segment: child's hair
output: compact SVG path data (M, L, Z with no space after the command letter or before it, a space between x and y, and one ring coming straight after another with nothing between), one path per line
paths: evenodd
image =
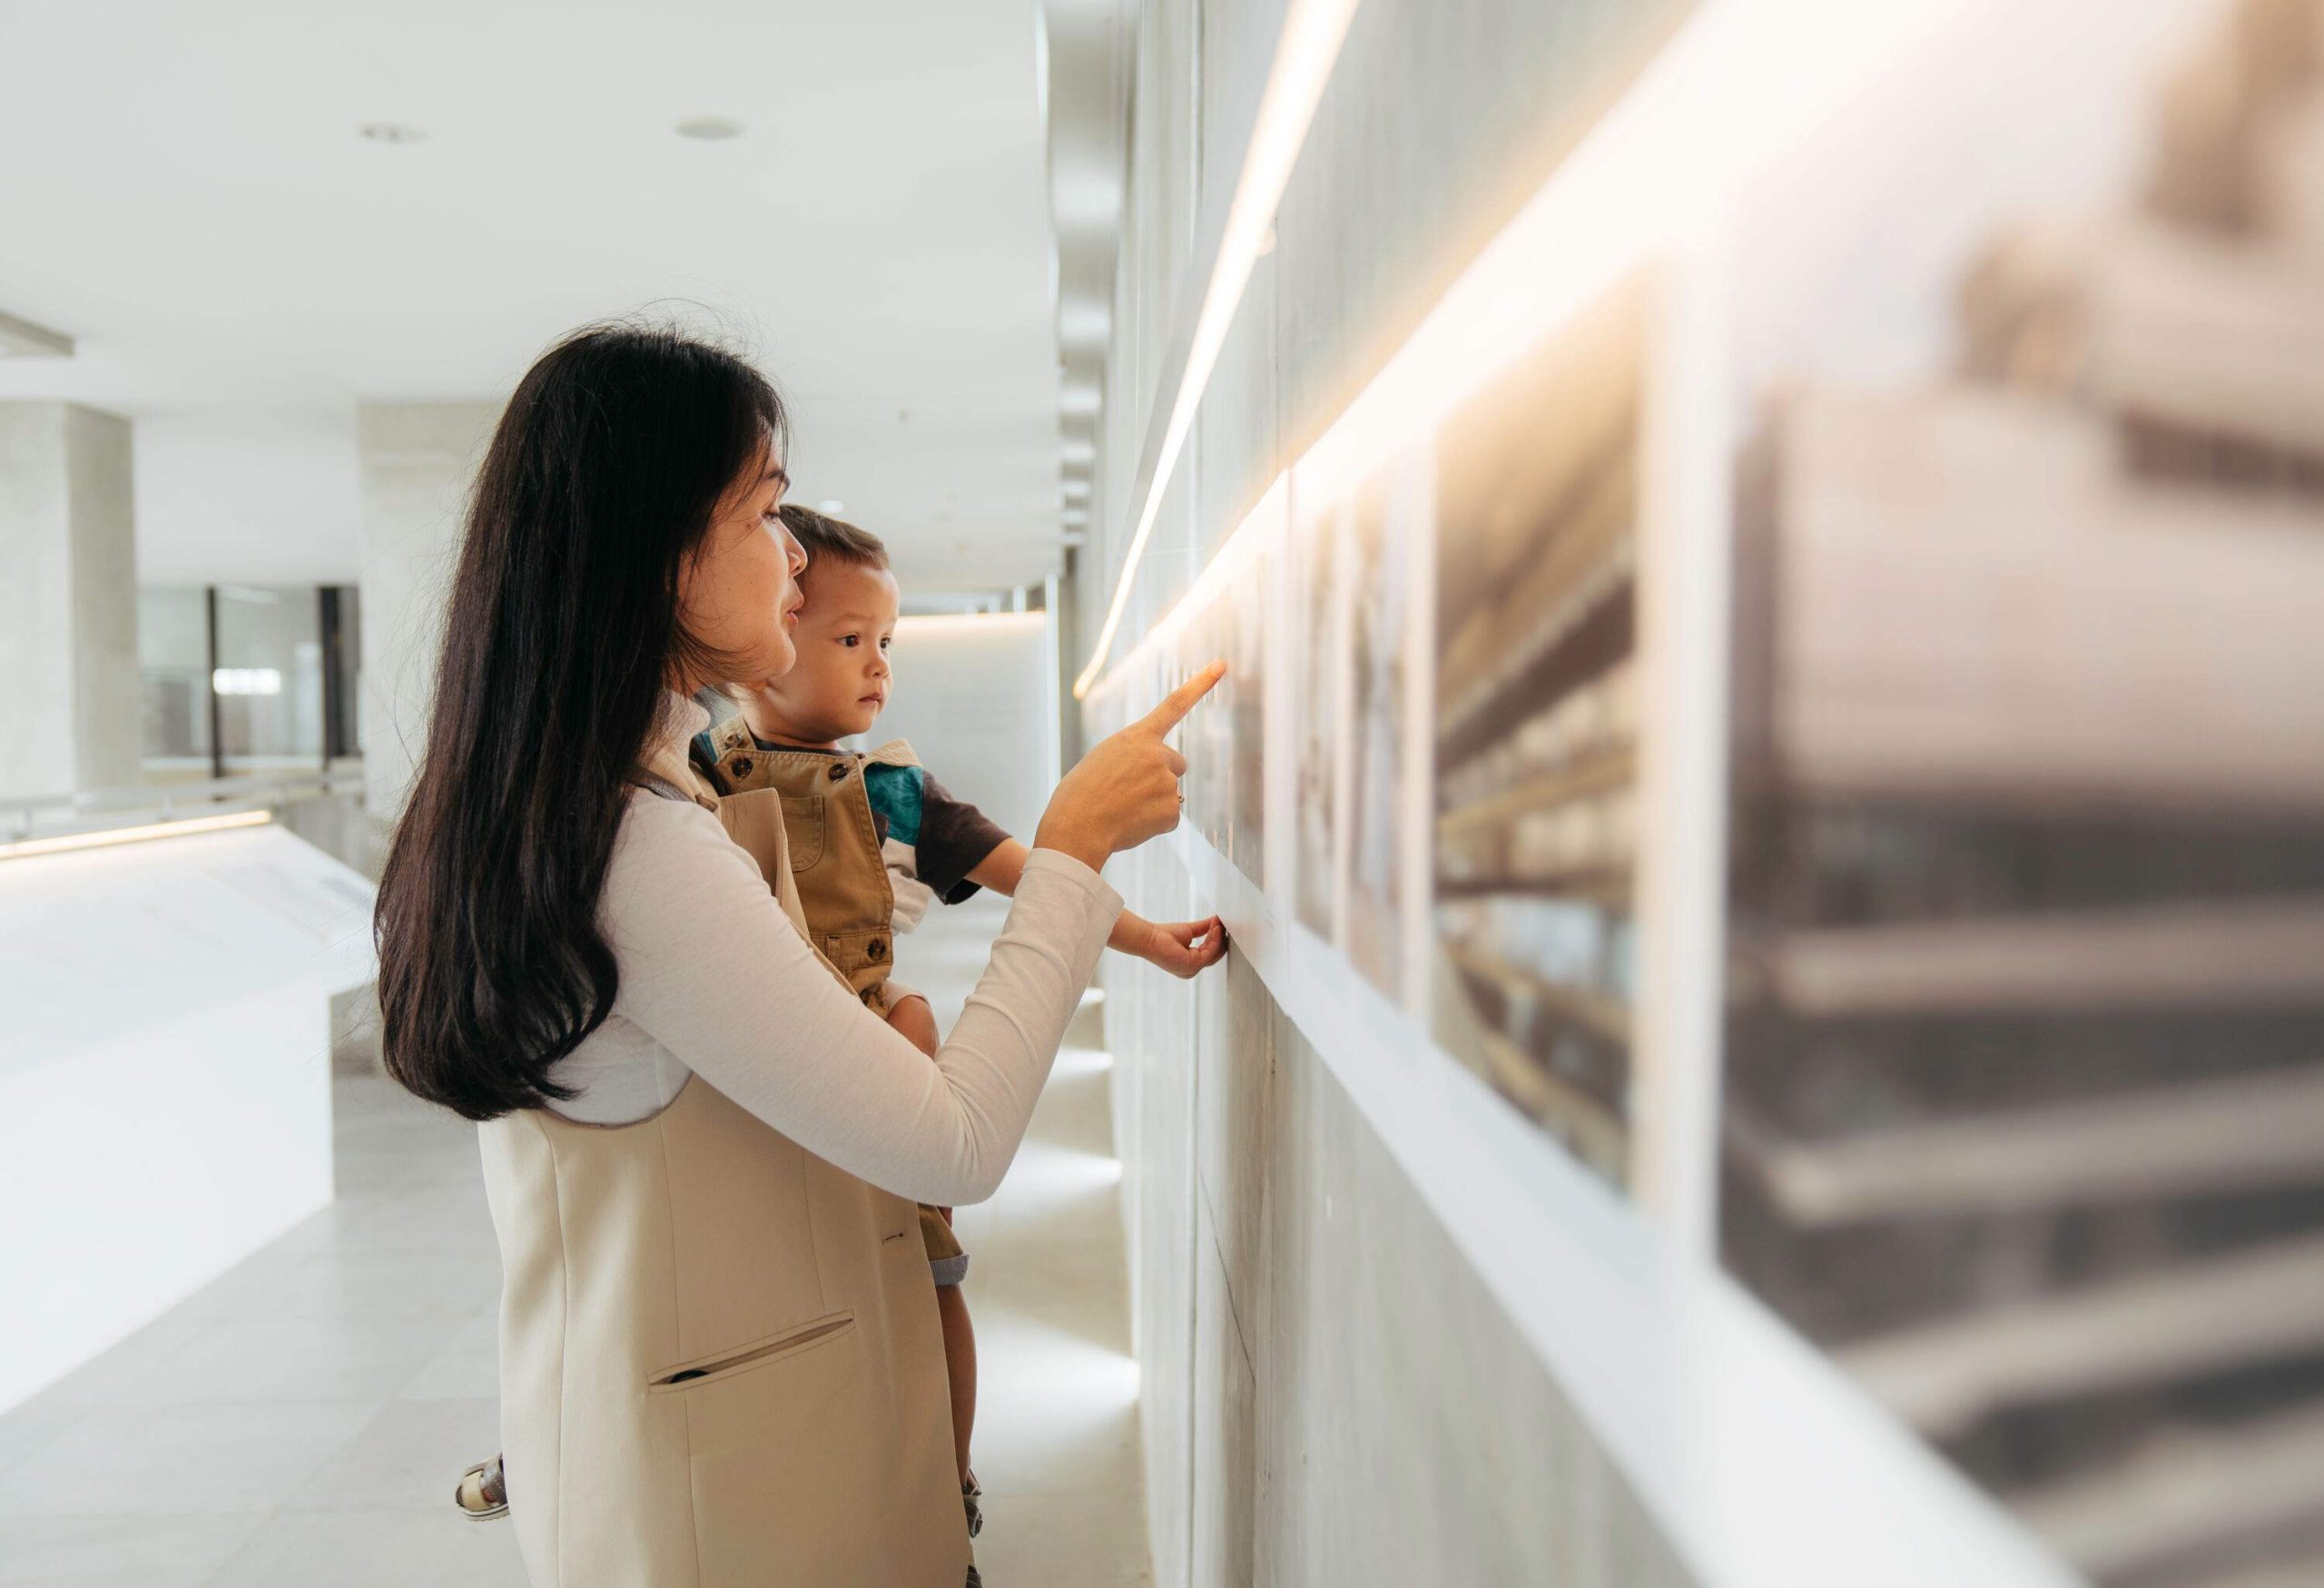
M784 504L780 509L780 518L808 555L810 567L823 560L847 566L867 567L882 572L891 570L888 550L880 538L858 527L797 505Z

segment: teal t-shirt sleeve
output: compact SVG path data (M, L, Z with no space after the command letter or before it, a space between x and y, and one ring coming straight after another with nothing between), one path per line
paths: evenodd
M885 818L888 834L913 847L916 875L945 903L960 903L980 890L967 875L1007 839L1009 834L971 804L954 796L922 768L873 763L866 767L866 791L876 814Z
M875 816L883 820L887 835L905 844L918 846L924 803L923 769L910 765L894 765L874 762L864 766L866 794Z

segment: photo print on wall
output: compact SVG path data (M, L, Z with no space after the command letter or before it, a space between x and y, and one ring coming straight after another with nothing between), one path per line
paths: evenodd
M2092 170L2034 139L2005 161L1947 160L1966 191L1927 182L1928 110L1886 118L1878 99L1829 134L1786 223L1746 231L1743 257L1775 291L1744 291L1754 429L1739 459L1720 1250L1731 1272L2099 1585L2324 1581L2324 5L2273 1L2206 9L2141 0L2102 49L2051 23L2049 80L2024 71L2024 18L1994 23L1921 67L1932 104L1980 104L2004 130L2066 124L2127 153ZM1833 324L1827 279L1859 295L1842 325L1870 340L1927 322L1939 350L1905 379L1866 380ZM1846 219L1821 233L1884 242L1813 253L1818 203ZM1914 226L1877 225L1904 170Z
M1339 565L1344 587L1347 747L1339 767L1339 882L1344 900L1342 942L1352 964L1391 1000L1402 998L1403 912L1411 901L1411 882L1404 874L1403 762L1405 747L1407 604L1413 583L1408 565L1412 526L1400 500L1402 460L1376 471L1358 487L1342 523Z
M1295 574L1285 607L1295 620L1292 748L1295 758L1293 875L1296 920L1325 942L1335 941L1339 898L1336 865L1337 758L1346 684L1344 630L1339 567L1343 510L1336 503L1309 513L1294 495L1294 534L1286 566Z
M1278 542L1256 525L1244 532L1261 536L1228 587L1224 603L1230 611L1226 656L1230 667L1226 684L1231 693L1225 707L1231 760L1226 858L1256 887L1265 888L1265 857L1267 656L1270 631L1275 622L1275 577L1279 557Z
M1610 1182L1626 1185L1630 1158L1634 925L1636 549L1648 281L1630 279L1543 340L1448 419L1438 433L1435 530L1434 952L1429 998L1436 1042Z

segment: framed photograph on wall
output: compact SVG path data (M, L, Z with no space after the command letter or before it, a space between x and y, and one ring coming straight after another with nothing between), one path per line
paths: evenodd
M1413 597L1412 526L1400 487L1406 464L1401 459L1374 472L1358 486L1342 518L1338 567L1342 586L1346 747L1338 765L1338 887L1344 901L1339 942L1355 969L1391 1000L1403 1000L1405 972L1403 915L1415 901L1403 833L1406 818L1406 779L1410 603Z
M1243 530L1258 538L1230 587L1231 634L1227 653L1231 694L1226 711L1233 761L1227 859L1256 886L1265 889L1269 733L1267 715L1269 638L1276 623L1275 582L1281 550L1279 540L1265 525L1254 524Z
M2315 5L2132 4L1997 12L1950 30L1896 94L1869 95L1753 208L1740 247L1747 439L1736 464L1736 643L1720 1239L1728 1271L2096 1583L2302 1582L2324 1571L2324 283L2315 251L2324 210L2324 15ZM1981 106L1971 149L1951 110Z
M1289 752L1295 759L1291 902L1296 921L1326 942L1336 941L1341 895L1338 883L1339 757L1344 748L1341 728L1348 686L1344 636L1347 626L1340 570L1343 511L1336 502L1308 507L1294 488L1293 529L1285 562L1293 672Z
M1447 419L1436 446L1433 958L1430 1001L1436 1042L1609 1180L1622 1186L1629 1173L1635 935L1636 576L1647 287L1632 280L1550 335Z

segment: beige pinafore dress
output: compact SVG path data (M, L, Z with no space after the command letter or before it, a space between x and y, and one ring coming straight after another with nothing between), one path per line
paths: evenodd
M513 1524L535 1588L959 1588L970 1558L958 1489L939 1317L914 1205L825 1163L734 1105L697 1075L660 1115L622 1127L590 1126L530 1109L480 1126L487 1189L505 1267L500 1329L503 1442ZM660 754L646 770L661 784L714 809L803 932L777 793L769 788L715 800L679 752Z

